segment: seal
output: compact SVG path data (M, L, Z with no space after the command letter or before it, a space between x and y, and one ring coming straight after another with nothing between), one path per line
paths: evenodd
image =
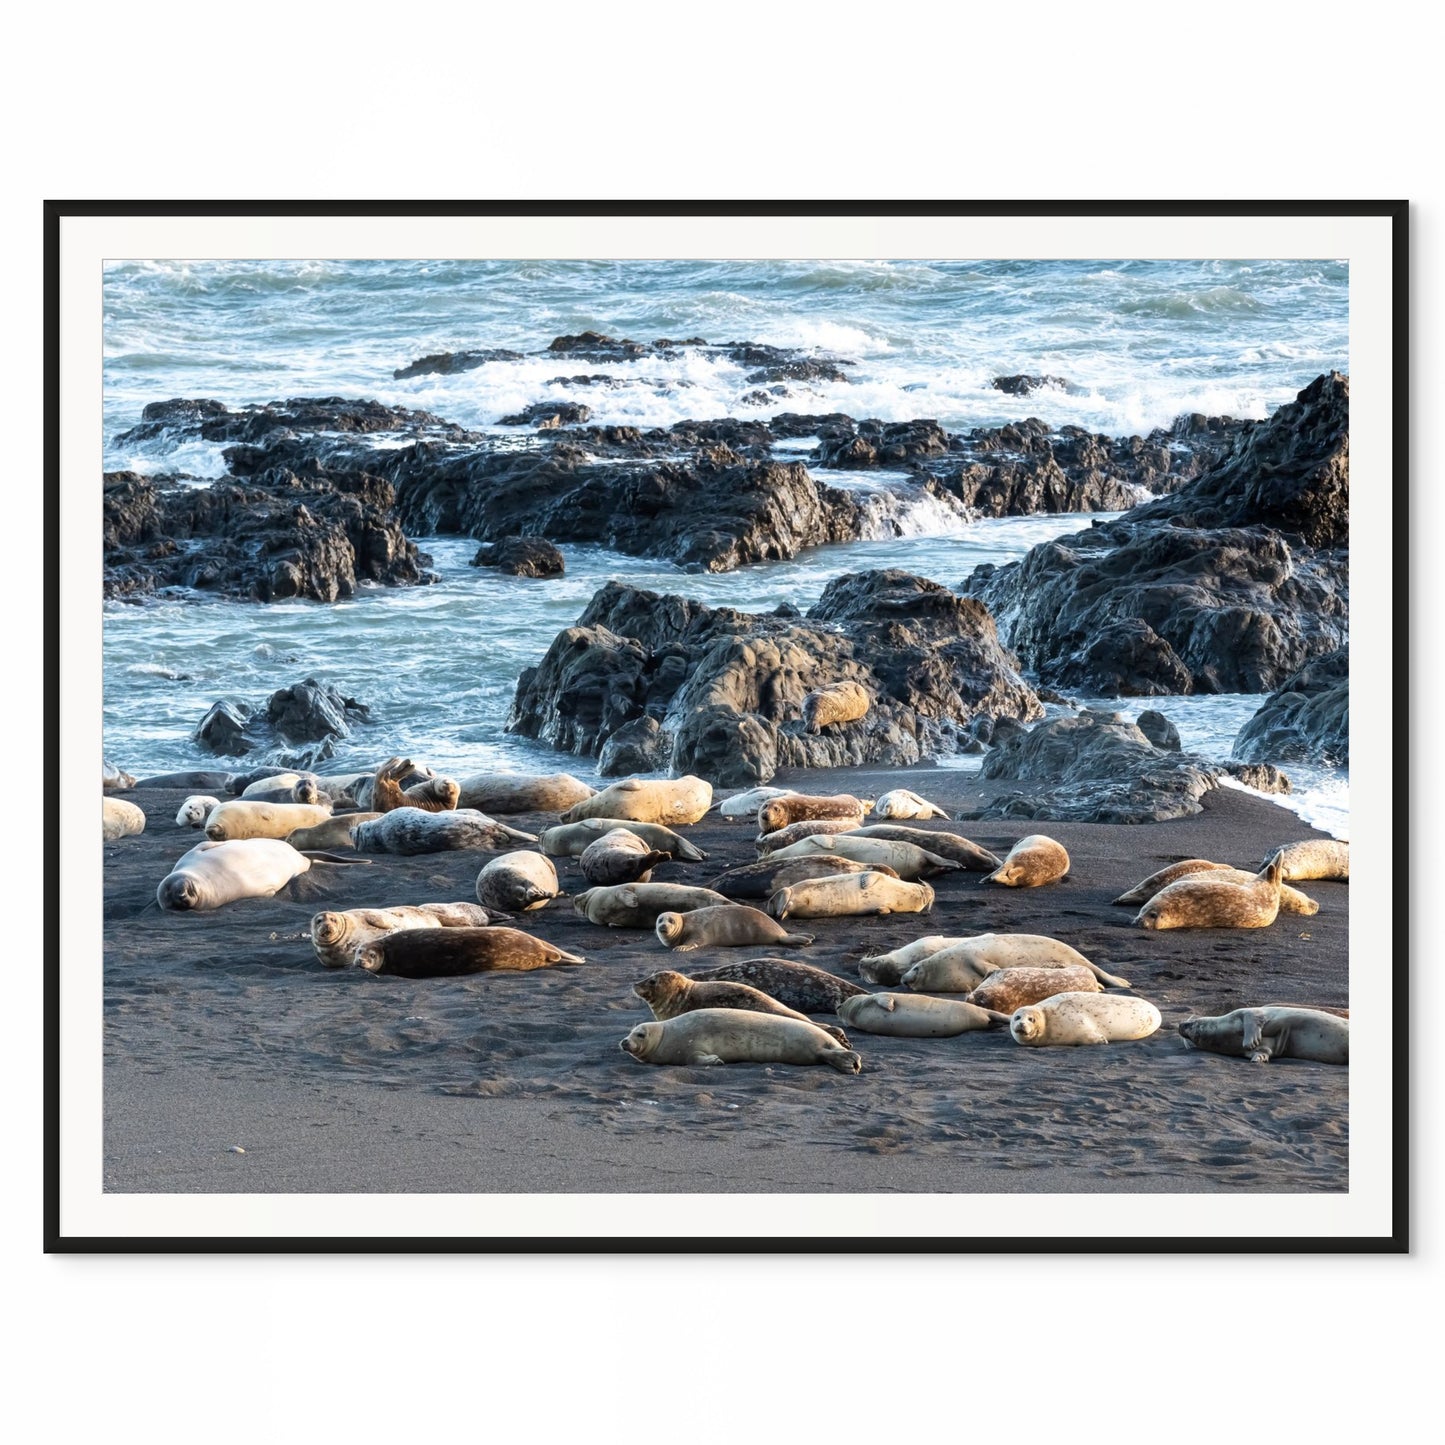
M765 836L779 831L799 822L834 819L852 819L859 823L872 805L851 795L818 796L801 794L794 792L767 801L760 805L757 816L759 834Z
M309 805L294 803L266 803L247 800L229 800L220 804L208 814L204 827L206 838L216 842L261 838L283 840L296 830L323 822L331 817L331 805Z
M620 826L597 838L582 853L579 860L581 871L589 883L595 886L614 886L634 882L648 882L651 877L651 870L659 863L672 860L669 852L651 849L639 836Z
M757 988L742 983L719 981L696 981L672 970L660 970L634 985L633 992L649 1006L655 1019L660 1021L703 1008L733 1008L791 1018L804 1022L812 1022L805 1015L782 1004ZM820 1024L814 1025L835 1038L846 1048L850 1046L845 1031L832 1026Z
M303 776L293 785L270 788L248 788L241 801L264 803L298 803L315 807L324 801L327 807L332 806L329 795L323 794L313 780Z
M404 797L404 790L425 782L433 776L431 770L414 764L409 760L393 757L371 774L363 776L353 784L350 791L357 807L364 810L391 811L393 807L412 806ZM378 796L392 806L384 808L378 801Z
M478 902L487 908L507 912L524 912L542 908L560 893L557 873L551 861L540 852L520 850L506 853L487 863L478 874L475 889Z
M1035 1004L1062 992L1102 992L1102 985L1088 969L1078 964L1054 968L1013 967L994 971L967 996L967 1001L980 1007L999 1011L1008 1017L1019 1008Z
M876 824L852 830L849 836L872 837L912 843L937 855L958 863L968 871L989 872L1001 866L1001 860L988 850L955 833L886 824Z
M642 1062L691 1066L739 1062L804 1065L825 1064L843 1073L856 1074L862 1070L861 1058L811 1022L730 1008L705 1008L663 1021L637 1025L621 1042L622 1050Z
M459 785L452 779L432 777L406 783L414 769L411 760L393 757L380 768L372 780L370 795L371 810L384 813L407 807L417 808L430 812L448 812L456 809L460 790Z
M1006 1027L1010 1016L964 1002L885 992L859 995L844 1001L838 1011L845 1023L865 1033L902 1037L953 1037L970 1031Z
M481 849L499 851L521 843L537 843L535 836L511 828L473 810L456 810L438 813L405 806L358 825L354 831L357 852L394 854L405 856L447 851Z
M713 880L708 886L731 899L768 899L780 889L811 880L874 871L894 878L898 874L880 864L874 868L836 855L824 853L811 857L786 859L781 862L771 859L730 869Z
M725 981L746 983L779 1002L804 1014L837 1013L839 1006L845 999L865 994L865 990L838 976L816 967L783 959L764 957L703 969L694 969L688 976L695 981Z
M242 773L229 774L226 790L234 797L243 797L247 789L253 785L269 787L292 786L304 776L314 777L314 774L279 770L274 763ZM195 784L199 787L207 785Z
M108 759L103 758L103 792L126 791L137 787L137 781L133 776L110 763Z
M1324 1011L1284 1005L1267 1005L1238 1009L1221 1016L1190 1017L1178 1026L1180 1034L1194 1048L1265 1063L1275 1058L1292 1058L1330 1064L1349 1065L1349 1021Z
M732 824L755 819L758 808L765 802L777 797L786 796L789 790L767 787L757 787L741 793L733 794L718 805L719 816Z
M459 807L477 809L492 815L513 815L523 813L559 813L593 796L595 790L572 775L561 773L541 775L498 773L480 773L461 780Z
M355 850L355 830L360 823L380 818L382 814L374 812L352 812L334 816L316 825L298 829L287 836L286 841L300 850Z
M108 795L103 795L103 841L111 841L143 833L146 822L146 815L140 807L124 799Z
M1219 880L1211 873L1186 876L1165 887L1144 906L1132 921L1137 926L1150 930L1178 928L1248 928L1267 927L1274 923L1280 908L1281 855L1276 854L1264 869L1247 884Z
M904 880L913 881L942 873L962 870L962 865L910 843L848 834L811 835L785 848L774 850L768 855L771 861L832 854L869 866L880 865L888 867Z
M244 800L263 801L299 801L291 795L298 784L309 781L315 783L315 774L295 771L269 772L259 777L246 776L250 779L238 795Z
M389 933L413 928L486 927L491 920L487 910L476 905L460 903L432 903L376 909L367 908L318 912L310 919L310 935L313 948L320 962L329 969L353 966L357 949Z
M1229 867L1205 859L1193 858L1177 862L1155 872L1112 901L1115 906L1139 906L1145 903L1164 887L1182 878L1196 873Z
M663 825L639 821L607 818L591 818L546 829L541 838L542 849L551 856L579 857L592 842L616 828L624 828L643 840L650 848L669 853L673 858L688 861L704 861L707 855L682 835Z
M1186 860L1156 873L1116 899L1113 903L1133 905L1146 903L1166 886L1183 878L1204 874L1213 880L1249 885L1256 875L1242 870L1204 860ZM1319 903L1298 890L1281 884L1279 912L1308 916L1318 913Z
M1316 880L1349 881L1349 842L1332 839L1309 839L1276 848L1269 857L1280 855L1283 869L1281 877L1283 882Z
M1146 1038L1157 1030L1161 1022L1160 1010L1144 999L1125 995L1083 992L1065 992L1015 1011L1010 1022L1010 1033L1017 1044L1032 1046L1090 1045Z
M455 780L443 777L435 777L403 789L404 806L418 807L428 811L440 812L451 811L457 809L460 790L459 785Z
M669 883L638 884L589 889L573 897L574 910L600 926L645 929L653 929L659 917L668 912L680 912L728 904L727 898L709 889Z
M934 889L926 883L911 882L871 872L812 880L780 889L768 901L767 912L780 921L789 917L816 918L929 912L935 900Z
M870 694L859 682L846 680L824 686L806 694L802 706L802 719L804 731L809 734L817 734L825 727L850 723L862 719L867 713L871 704Z
M759 910L740 904L726 902L685 912L663 912L657 918L653 929L660 942L674 951L690 951L698 948L739 947L767 944L794 947L809 946L814 940L815 935L787 933L775 920Z
M198 829L203 827L210 811L220 805L220 798L208 795L191 795L184 800L176 816L176 825Z
M816 836L832 836L856 832L857 815L851 815L845 818L838 818L800 821L770 833L757 835L755 845L760 858L766 858L809 837Z
M874 816L885 819L927 819L935 817L947 819L949 815L946 810L906 789L889 790L875 801Z
M916 961L904 971L900 982L906 988L925 992L970 993L996 970L1022 967L1052 969L1076 966L1087 969L1102 985L1129 988L1128 982L1103 970L1063 941L1040 935L989 933L959 940Z
M229 794L233 774L208 770L189 770L143 778L134 782L135 789L179 789Z
M711 806L712 790L710 783L691 775L671 780L646 780L630 778L614 784L575 804L560 816L561 823L571 823L587 818L605 818L676 825L695 823L703 818Z
M585 958L508 927L453 927L436 929L413 929L389 933L355 950L356 964L368 972L414 979L452 977L495 971L529 971L560 964L582 964Z
M890 952L866 956L859 965L859 974L867 982L888 986L899 985L904 973L915 963L953 945L967 941L962 937L927 936Z
M369 784L373 774L366 772L354 772L345 774L332 774L320 775L315 779L316 785L322 794L330 798L334 807L357 808L356 789L364 781Z
M1017 841L1001 865L983 880L1011 887L1038 887L1057 881L1067 876L1070 865L1069 855L1064 847L1056 841L1044 835L1030 835Z
M203 841L183 855L157 887L157 901L162 908L183 911L209 911L242 899L271 896L312 866L312 860L279 839L255 838L222 842Z

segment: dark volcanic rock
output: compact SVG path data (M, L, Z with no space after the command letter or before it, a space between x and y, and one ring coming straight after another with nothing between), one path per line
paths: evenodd
M627 339L618 339L593 331L586 331L576 335L559 336L550 343L547 350L553 353L563 353L594 361L628 360L647 355L665 354L671 351L671 346L655 346Z
M493 362L513 362L525 359L521 353L504 349L485 349L479 350L436 354L425 356L393 372L394 380L429 374L449 375L468 371Z
M539 537L511 536L481 547L473 558L470 565L497 569L513 575L540 578L560 576L565 574L565 560L556 546Z
M1152 709L1141 712L1137 720L1137 725L1139 729L1156 748L1168 751L1177 751L1181 749L1181 740L1177 728L1168 718L1158 711Z
M824 440L813 456L817 466L844 469L900 466L921 458L941 456L949 451L949 435L933 420L923 419L900 423L884 423L873 420L859 421L853 434Z
M781 362L765 366L748 374L745 379L749 384L764 384L776 382L807 382L818 381L847 383L850 379L840 366L831 362L814 359Z
M1047 375L1015 374L1015 375L995 377L992 382L993 388L1010 395L1025 396L1041 390L1055 390L1071 393L1076 393L1081 390L1063 378Z
M766 781L781 766L901 765L960 750L973 741L967 727L978 716L1039 716L1042 708L999 645L987 610L928 581L895 570L845 575L831 583L805 620L784 612L751 614L611 583L598 591L576 626L560 633L540 665L522 674L507 729L578 754L596 754L629 724L614 755L645 758L670 737L670 756L653 764L730 786ZM865 718L809 736L802 731L802 703L809 690L847 678L859 682L873 699ZM646 752L623 753L641 742Z
M293 744L348 736L354 723L369 721L370 709L328 685L319 683L312 677L273 693L267 701L265 718L282 742Z
M246 727L254 715L254 709L243 702L223 699L212 705L193 733L193 740L206 751L225 756L241 756L251 752L257 744L246 736Z
M592 415L591 408L579 403L564 402L560 403L538 402L527 407L522 412L501 418L497 425L512 426L534 426L542 430L556 429L565 425L576 425L587 422Z
M267 753L276 765L286 767L309 766L332 755L335 741L349 736L354 724L369 720L369 708L335 689L312 678L272 693L262 708L231 697L217 702L207 712L192 737L203 749L220 755L241 756L256 752ZM320 744L300 751L283 751L306 744Z
M654 717L644 716L625 724L610 735L602 746L598 755L597 773L601 776L623 776L666 771L671 758L672 738Z
M1233 757L1245 762L1260 762L1269 759L1321 761L1335 766L1349 764L1349 652L1343 648L1315 660L1286 680L1279 690L1271 696L1239 732L1233 747Z

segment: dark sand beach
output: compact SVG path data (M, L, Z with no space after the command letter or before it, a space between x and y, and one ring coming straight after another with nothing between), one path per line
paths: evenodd
M456 852L315 869L276 896L191 915L154 908L155 884L201 835L173 822L184 792L149 789L126 794L148 814L145 834L105 844L104 1188L124 1192L1338 1192L1348 1188L1348 1069L1295 1061L1256 1065L1189 1050L1176 1029L1185 1016L1272 1002L1348 1007L1348 884L1300 884L1321 906L1316 916L1283 915L1267 930L1144 932L1111 900L1145 875L1186 856L1255 867L1272 845L1317 834L1281 807L1235 789L1215 789L1192 818L1140 826L1019 821L918 824L961 832L1001 855L1018 836L1043 831L1069 848L1073 870L1064 882L1031 891L985 886L976 872L939 876L931 914L808 921L818 941L795 957L858 982L859 959L931 933L1040 932L1070 943L1160 1007L1164 1025L1149 1040L1091 1048L1024 1049L1002 1030L927 1041L853 1034L863 1073L777 1066L649 1067L624 1055L618 1041L649 1014L630 986L659 967L689 971L778 951L759 948L668 953L650 932L594 927L562 897L519 925L589 960L581 967L420 982L320 967L308 942L307 923L316 910L474 898L475 875L493 854ZM812 770L775 780L814 794L910 787L957 813L984 797L973 773L917 767L885 772ZM662 864L654 879L702 884L754 856L754 827L713 815L683 832L709 855L707 862ZM586 887L576 860L556 860L564 891ZM507 821L538 833L554 819L525 814Z

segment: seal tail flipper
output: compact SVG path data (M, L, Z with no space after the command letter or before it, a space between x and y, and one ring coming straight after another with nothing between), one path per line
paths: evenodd
M1139 887L1136 886L1113 900L1111 906L1132 906L1141 905L1148 901Z
M807 947L815 941L815 935L801 934L786 934L776 941L785 946Z
M1097 965L1090 963L1087 965L1102 984L1112 987L1125 988L1132 987L1131 983L1126 979L1110 974Z
M506 825L498 823L494 825L503 835L507 840L530 843L535 843L539 841L537 835L535 835L511 828Z
M854 1050L829 1050L823 1054L823 1061L833 1068L841 1073L857 1075L862 1071L862 1057Z
M373 866L375 860L370 858L343 857L329 852L310 850L298 850L306 857L316 863L327 863L342 866Z
M553 946L558 956L556 962L562 964L567 964L571 965L582 964L586 962L585 956L571 953L558 949Z

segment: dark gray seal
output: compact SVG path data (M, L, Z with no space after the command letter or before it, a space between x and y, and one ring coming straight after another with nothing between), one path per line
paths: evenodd
M729 981L743 983L758 989L780 1003L805 1014L820 1013L836 1013L843 1000L868 992L850 982L813 966L775 958L763 957L703 970L693 970L687 976L696 981Z

